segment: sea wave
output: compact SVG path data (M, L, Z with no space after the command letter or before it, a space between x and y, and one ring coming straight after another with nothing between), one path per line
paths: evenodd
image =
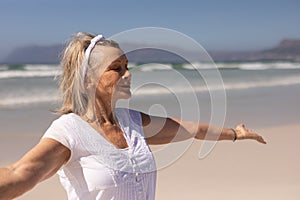
M0 75L0 79L13 78L21 78L38 77L47 77L56 76L60 74L61 72L59 70L45 71L27 71L17 70L15 71L9 71L1 72Z
M135 67L138 67L140 71L145 71L143 72L151 71L155 71L160 70L158 71L167 70L172 70L173 68L174 67L170 64L162 64L155 63L151 64L146 64L138 66Z
M255 88L271 87L280 86L286 86L291 85L300 84L300 76L291 76L289 77L283 77L270 80L264 80L252 82L225 82L224 85L212 85L208 86L206 85L194 86L170 85L165 85L160 87L156 85L155 87L132 87L133 97L144 97L151 96L151 97L163 95L175 95L193 93L211 92L219 90L223 90L227 91L248 89ZM25 94L19 94L21 95L14 94L9 96L4 94L0 99L0 107L9 107L19 105L33 104L40 103L44 103L59 102L59 96L55 88L46 91L42 89L39 91L29 92Z
M185 69L220 69L220 70L225 69L229 69L248 70L259 70L278 69L300 69L300 63L290 62L273 62L269 63L261 62L243 62L239 63L200 63L184 64L182 67Z
M132 69L140 71L148 71L169 70L175 69L178 70L222 70L226 69L247 70L258 70L279 69L300 69L300 63L292 62L272 62L268 63L264 62L252 62L230 63L202 63L196 62L194 63L185 63L167 64L169 63L164 64L160 64L154 63L138 65L136 64L131 64L131 69Z
M270 63L258 62L245 62L241 63L182 63L175 63L177 64L164 63L166 64L160 63L138 64L132 63L129 64L129 69L135 71L147 72L152 71L180 70L224 70L228 69L243 70L258 70L281 69L300 69L300 63L290 62L274 62ZM2 65L0 67L0 79L15 78L43 77L59 76L61 73L61 68L56 65Z
M6 65L2 65L1 67L0 65L0 79L15 78L21 78L40 77L46 77L57 76L61 74L61 70L60 69L58 66L48 65L16 65L10 66Z
M134 88L133 91L134 95L139 96L143 96L150 95L148 96L157 95L177 94L182 93L188 93L195 92L193 93L206 92L211 92L219 90L224 90L228 91L233 90L239 90L255 88L271 87L280 86L286 86L300 84L300 78L299 76L295 76L293 77L279 78L271 80L260 81L250 82L239 82L241 83L233 82L228 82L221 85L214 85L206 86L208 85L196 86L192 86L188 87L184 86L179 86L173 87L174 86L167 87L169 86L158 87L146 88L135 90Z
M59 67L60 66L54 65L25 65L24 68L25 70L30 71L47 71L60 70Z
M37 96L31 95L33 96L21 97L13 97L7 98L0 100L0 108L3 107L9 107L21 105L25 105L37 103L49 103L60 100L58 99L60 98L53 96L47 96L35 95Z

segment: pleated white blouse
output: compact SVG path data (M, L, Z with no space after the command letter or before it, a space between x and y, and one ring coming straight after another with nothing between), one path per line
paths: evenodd
M72 113L63 115L54 121L44 134L43 138L50 138L59 142L71 150L71 156L69 160L57 173L60 177L60 181L67 193L69 200L155 200L156 174L156 168L153 156L146 142L144 137L141 117L140 112L123 108L116 108L116 116L124 134L126 140L129 147L125 149L118 149L103 137L88 124L77 115Z

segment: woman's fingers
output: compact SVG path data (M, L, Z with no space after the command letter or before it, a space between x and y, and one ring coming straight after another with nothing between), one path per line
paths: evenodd
M266 142L263 138L262 136L258 136L257 141L261 143L266 144Z
M266 142L263 138L263 137L256 133L256 132L252 130L248 132L250 134L248 135L253 135L254 136L253 139L254 139L261 143L266 144Z

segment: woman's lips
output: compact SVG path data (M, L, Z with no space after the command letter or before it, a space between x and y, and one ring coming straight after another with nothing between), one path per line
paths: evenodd
M125 85L119 85L119 87L126 88L130 88L130 84L125 84L127 85L123 84Z

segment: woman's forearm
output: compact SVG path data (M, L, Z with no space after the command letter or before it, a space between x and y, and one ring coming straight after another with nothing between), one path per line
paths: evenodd
M14 196L10 194L9 188L13 186L12 182L9 177L10 177L11 171L9 168L5 167L6 168L0 168L0 200L5 199L12 199Z
M12 165L0 169L0 200L12 199L23 194L33 188L37 184L42 181L50 177L55 174L60 167L69 159L71 154L69 149L58 142L54 140L48 138L44 138L33 148L27 153L18 161Z
M173 118L166 118L150 116L143 114L143 125L145 135L147 139L148 144L166 144L172 142L182 141L191 138L195 138L201 140L212 140L216 141L223 140L229 140L233 141L237 140L250 139L255 140L261 143L266 144L266 143L262 137L253 131L249 130L245 128L244 124L240 124L233 129L229 128L225 128L214 126L207 124L203 124L195 122L188 121L184 121L179 119Z
M266 142L263 137L258 134L252 130L247 129L244 124L240 124L235 127L234 129L222 128L221 128L210 126L206 124L198 124L197 134L196 132L195 137L195 138L199 139L212 140L233 140L231 141L248 139L255 140L260 143L265 144L266 144Z
M6 200L16 198L16 197L21 195L31 188L30 183L28 182L22 181L22 176L20 176L13 166L7 166L9 167L0 168L0 200Z
M237 133L232 130L233 129L214 127L215 126L210 126L207 124L198 124L198 129L196 134L195 137L197 139L204 140L202 139L209 140L230 140L235 141L233 140L237 139L235 134Z

